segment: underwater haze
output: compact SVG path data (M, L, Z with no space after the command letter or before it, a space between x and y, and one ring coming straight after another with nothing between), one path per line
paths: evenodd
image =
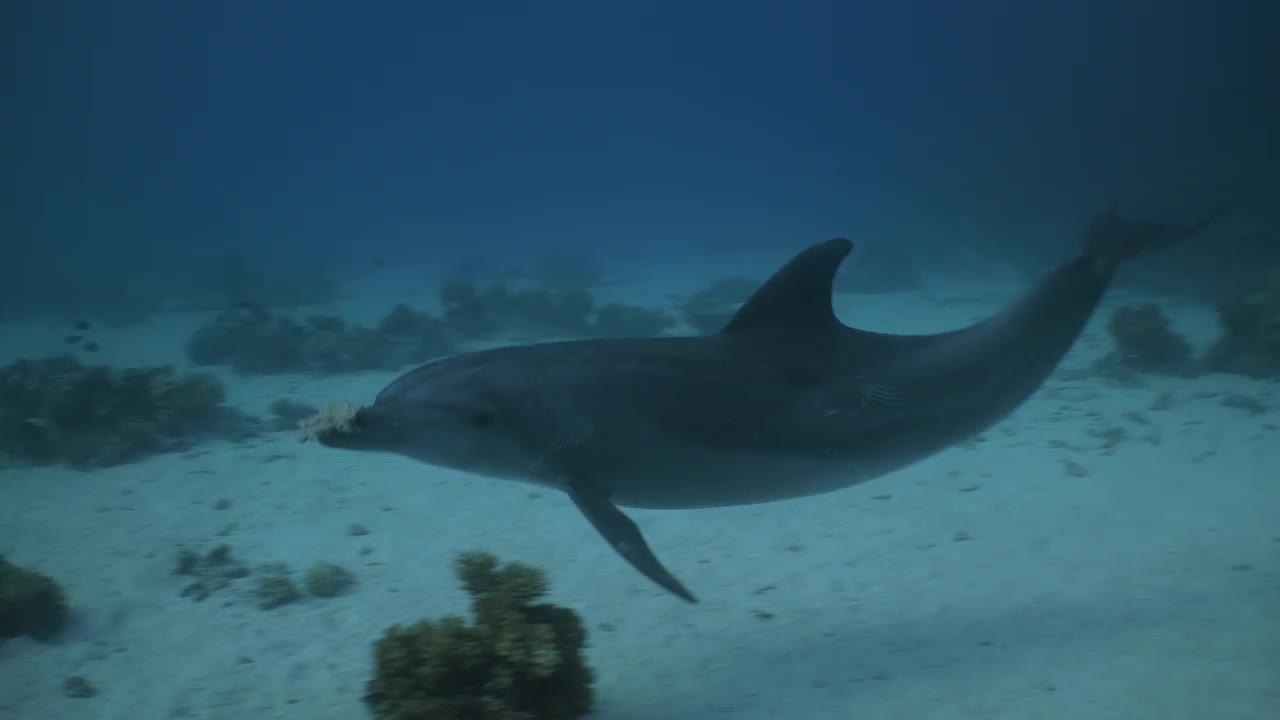
M1245 1L720 2L168 2L8 2L1 10L5 197L0 217L0 719L235 718L420 720L967 718L1269 720L1280 716L1280 113L1280 4ZM546 342L717 336L759 286L798 252L833 237L854 242L831 288L835 315L859 330L910 335L957 331L1037 298L1052 306L1064 272L1124 264L1053 374L1011 415L977 435L877 479L813 497L704 509L626 510L656 553L703 601L684 604L620 560L577 495L386 454L350 453L307 440L358 426L355 412L405 371L448 357ZM1092 222L1110 206L1159 230L1102 244ZM1049 333L1058 313L1021 327L1026 338ZM869 378L865 404L891 404Z

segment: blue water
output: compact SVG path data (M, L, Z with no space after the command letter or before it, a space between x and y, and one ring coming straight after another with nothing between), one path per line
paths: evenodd
M681 304L715 279L741 275L750 286L807 244L842 235L858 246L836 309L847 323L892 332L948 330L997 311L1075 250L1090 216L1113 200L1125 210L1180 220L1227 202L1231 214L1204 236L1128 269L1066 366L1084 368L1108 350L1107 316L1122 304L1157 302L1200 354L1220 335L1214 303L1261 293L1280 262L1280 6L1257 2L647 2L8 3L3 12L4 197L0 207L0 364L69 356L81 364L210 372L226 388L223 406L270 424L273 400L366 402L397 373L435 353L381 345L377 362L328 361L377 344L368 337L337 349L316 341L270 373L250 359L204 362L191 350L193 335L231 308L254 308L305 326L314 315L372 328L398 302L441 318L448 279L570 291L669 315L668 335L699 330ZM592 629L598 717L1280 718L1280 602L1275 378L1218 373L1131 385L1059 378L995 443L833 500L688 514L635 516L667 557L706 594L737 599L695 611L657 594L618 562L558 496L530 511L545 542L528 542L485 498L525 502L528 488L485 484L386 459L330 456L271 426L195 440L106 462L0 456L0 554L62 581L72 602L68 624L54 640L0 639L0 718L218 717L360 718L371 645L388 625L466 609L448 574L453 552L478 545L549 569L558 601L579 611ZM337 599L263 614L241 590L193 605L169 570L174 546L207 546L225 537L254 564L337 558L357 569L357 589ZM1081 462L1097 487L1060 490L1064 454L1109 428L1109 417L1141 441ZM539 317L459 339L448 351L589 333ZM1043 558L1025 554L1038 525L1002 513L1031 496L1021 511L1069 534L1080 511L1092 528ZM916 566L902 557L962 530L990 555ZM1124 561L1087 542L1090 535L1148 547L1129 531L1149 520L1161 543ZM853 575L883 579L842 593L822 584L868 542L878 548ZM0 435L48 427L9 393L0 398ZM1003 530L945 526L937 541L900 534L957 513ZM93 698L64 697L65 676L82 674L102 687ZM275 656L291 670L257 674L236 658ZM1146 504L1165 493L1156 473L1187 493L1159 512ZM1112 630L1141 626L1131 664ZM398 501L441 524L431 542ZM1185 400L1166 416L1148 407L1165 391ZM771 623L751 593L764 585L780 619ZM795 526L800 512L823 518L819 534ZM882 494L910 498L884 520ZM760 564L777 567L781 577L754 583ZM431 595L420 604L385 599L397 593ZM957 487L999 487L990 501ZM343 535L351 522L373 529L368 538ZM48 371L33 381L38 392L60 381ZM1009 597L1008 616L980 609ZM1147 602L1186 591L1185 605ZM94 409L107 401L71 394Z

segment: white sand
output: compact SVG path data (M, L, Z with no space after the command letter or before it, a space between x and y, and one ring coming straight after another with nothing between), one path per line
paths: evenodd
M732 509L632 513L661 557L704 601L691 607L656 589L613 554L563 496L517 484L481 480L400 459L300 446L294 433L270 434L248 445L221 444L90 474L55 468L0 474L0 551L63 582L74 603L74 622L54 643L17 639L0 644L0 717L5 720L354 719L368 717L360 698L371 671L370 646L388 624L466 610L449 565L456 551L478 547L549 570L556 600L580 611L591 629L590 662L598 671L596 717L622 720L968 718L1099 720L1280 718L1280 385L1215 375L1195 380L1153 380L1143 390L1055 378L1029 404L978 442L857 488L809 499ZM187 579L173 575L175 545L221 543L246 563L336 561L354 569L359 583L349 594L262 611L248 598L249 579L200 603L178 596ZM999 307L1007 290L935 288L929 296L840 297L842 316L852 323L883 330L931 330L960 324ZM228 377L235 404L259 415L273 398L366 401L393 376L379 373L337 379ZM171 316L144 329L102 332L105 362L181 364L183 341L201 317ZM55 346L61 328L11 326L3 330L12 355ZM1171 306L1178 327L1203 344L1215 332L1208 308ZM1063 367L1082 367L1105 348L1102 315ZM1225 393L1254 395L1274 409L1256 417L1219 403ZM62 682L70 674L84 674L101 692L89 700L63 697ZM1116 426L1129 437L1108 451L1096 433ZM1176 400L1170 410L1148 409L1167 390ZM352 522L368 527L368 535L349 536Z

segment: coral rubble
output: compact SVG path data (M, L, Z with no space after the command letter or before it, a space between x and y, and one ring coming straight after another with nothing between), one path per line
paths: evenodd
M206 552L200 553L191 548L183 546L178 548L174 574L192 578L191 582L184 586L180 596L192 598L196 602L201 602L213 594L231 586L234 581L249 576L250 572L247 567L233 558L231 545L218 544Z

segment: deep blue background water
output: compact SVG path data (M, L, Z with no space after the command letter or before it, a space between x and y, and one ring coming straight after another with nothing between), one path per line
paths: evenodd
M14 296L169 275L235 249L268 266L307 261L355 267L375 256L394 260L447 259L583 247L621 256L801 243L837 235L1028 248L1070 242L1068 230L1106 199L1171 208L1216 193L1265 215L1277 188L1280 88L1269 30L1279 26L1275 3L1108 0L1077 2L588 2L175 2L144 0L5 4L5 97L4 294ZM1007 228L1045 227L1034 239Z

